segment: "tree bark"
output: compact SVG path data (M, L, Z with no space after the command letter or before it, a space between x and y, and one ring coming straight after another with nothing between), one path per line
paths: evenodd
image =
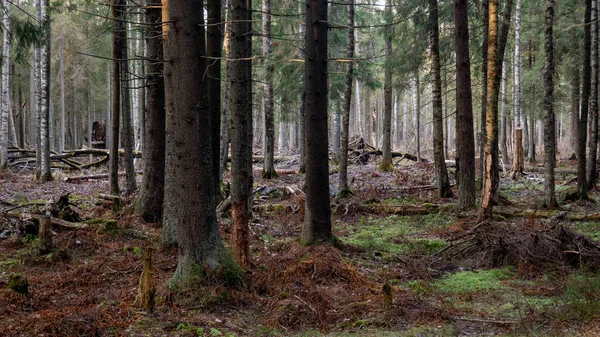
M581 109L578 132L578 152L577 156L578 162L577 191L579 199L588 200L586 174L586 150L588 121L589 101L591 82L591 14L592 0L585 0L585 14L583 62L583 75L581 99Z
M1 65L2 72L1 76L2 80L2 99L0 113L1 113L0 120L0 171L8 169L8 154L9 132L9 117L10 109L9 86L10 41L8 31L10 26L9 11L9 3L7 0L3 0L3 36L2 64Z
M508 64L506 58L503 61L502 71L501 88L501 104L500 131L500 149L502 156L503 167L510 166L510 162L508 154L507 141L507 101L507 83L508 81L507 76L507 72Z
M220 133L221 117L221 62L220 60L222 52L222 35L223 25L221 17L222 5L220 0L206 0L207 8L207 55L211 58L208 63L207 82L208 100L209 112L211 119L212 156L213 160L213 175L217 202L221 200L220 187L221 178L220 169L220 161L219 161L221 137Z
M456 125L456 142L457 152L456 159L458 166L457 171L459 207L461 209L469 209L475 207L476 192L475 187L475 154L474 133L470 65L468 21L468 5L467 0L454 0L455 10L455 15L456 65L456 108L457 112Z
M453 195L451 189L447 170L445 162L444 151L443 114L441 85L440 63L438 9L437 0L429 0L429 5L430 9L429 16L429 23L431 50L431 66L433 81L433 121L434 133L433 137L434 155L434 162L439 198L451 198Z
M146 21L147 74L146 85L147 98L146 107L146 121L144 149L144 170L142 183L136 201L136 213L142 216L145 221L154 223L162 221L164 192L165 160L165 93L163 73L163 64L161 16L160 0L147 0Z
M349 126L350 112L352 100L352 93L354 66L354 48L355 50L354 21L355 11L354 0L348 0L348 32L347 34L348 42L346 55L347 59L352 61L347 64L348 66L347 72L345 76L345 83L342 124L341 141L340 171L339 176L339 184L338 189L343 193L349 190L348 181L348 154L349 132ZM359 109L360 104L358 104L355 109Z
M219 275L216 270L222 268L230 268L230 256L224 248L219 233L215 208L214 183L212 160L212 141L210 135L210 117L207 104L205 42L203 6L201 1L163 1L162 15L166 113L166 152L164 222L163 231L176 232L178 245L178 259L177 268L171 281L177 283L188 280L199 272L204 275Z
M306 49L305 68L306 119L306 203L305 220L300 240L304 244L314 244L320 242L329 242L335 240L332 233L329 188L328 141L327 121L328 99L328 26L327 3L319 0L306 0Z
M274 118L274 91L273 86L274 64L269 58L272 52L271 23L271 0L263 0L263 54L266 65L265 70L264 112L265 132L265 138L264 155L265 157L262 174L263 178L270 179L275 177L274 160L275 131Z
M40 68L41 72L40 77L40 113L41 117L40 121L41 139L40 157L41 163L40 182L46 182L54 180L51 173L50 158L50 129L49 125L50 107L50 87L51 71L50 67L51 57L51 32L49 0L41 0L41 7L42 25L44 25L44 44L42 45L40 57Z
M421 130L420 121L420 88L419 69L415 70L413 92L413 101L414 123L416 143L416 154L419 162L421 160L421 156L420 141L421 135L420 128Z
M596 162L597 158L598 136L598 22L597 24L598 15L597 0L592 0L591 19L591 77L590 82L591 88L589 106L591 116L590 127L590 133L588 145L588 155L586 185L588 189L595 188L598 174ZM549 30L547 26L545 30Z
M553 95L554 85L554 80L553 76L554 70L553 26L554 20L554 12L555 0L546 0L545 29L545 35L544 46L546 57L544 72L543 71L545 93L544 98L544 150L545 154L544 158L545 170L544 192L545 191L544 203L547 208L553 209L558 207L555 192L555 177L554 170L556 165L555 120L553 107L554 99Z
M488 86L487 88L488 78L488 66L489 28L490 21L489 14L490 16L489 10L490 0L482 0L482 57L482 94L481 103L480 126L480 139L478 139L481 143L479 143L479 164L478 177L479 177L477 189L482 190L484 179L484 145L482 142L485 139L486 132L485 123L487 114Z
M577 152L578 146L578 130L580 106L580 67L576 65L572 65L570 69L572 76L570 83L571 88L570 95L571 104L569 114L569 136L570 140L569 144L572 152L575 157ZM577 37L572 37L572 41L574 50L579 50L579 45Z
M385 51L386 59L384 73L384 106L383 129L383 140L382 145L383 157L379 168L383 171L390 172L394 170L394 166L392 162L391 151L392 153L391 138L392 110L392 66L391 62L392 52L392 26L391 26L393 19L391 0L386 0L385 20L388 25L385 29Z
M121 69L121 64L118 60L121 58L120 47L120 41L122 38L123 28L120 26L123 22L123 9L120 8L120 0L111 0L111 15L115 26L112 35L112 60L111 64L112 68L111 75L111 119L111 132L110 153L118 153L119 148L120 128L121 89L120 87ZM119 195L120 191L118 177L118 156L110 156L109 161L110 183L110 194Z
M249 237L249 229L248 224L251 219L251 211L250 207L253 177L252 172L252 111L251 107L252 101L251 93L252 87L251 69L252 65L250 44L251 40L251 0L231 0L232 11L231 37L231 58L238 60L231 63L231 155L232 159L231 168L232 216L233 221L231 239L233 259L244 268L250 268Z

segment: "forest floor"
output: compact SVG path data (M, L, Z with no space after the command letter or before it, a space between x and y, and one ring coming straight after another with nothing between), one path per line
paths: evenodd
M125 199L125 211L113 215L111 202L99 197L110 189L106 180L83 180L67 184L64 174L57 174L57 181L39 185L26 173L0 173L0 336L470 336L600 336L600 217L600 202L563 202L564 196L577 186L573 174L557 174L557 192L563 212L539 212L543 191L543 174L533 173L514 181L502 173L499 205L493 220L476 227L476 212L458 212L455 199L439 199L432 187L433 164L404 162L391 173L381 172L373 165L351 167L349 177L353 194L345 199L332 198L332 227L341 244L334 246L303 247L297 243L304 215L301 175L296 174L293 167L280 168L278 178L271 181L260 179L260 168L255 167L255 218L250 226L253 267L247 272L244 285L236 290L215 283L170 290L167 284L177 265L176 251L159 247L159 225L146 223L128 212L132 199ZM89 224L85 229L54 227L54 252L40 256L39 239L30 219L49 202L69 192L73 209ZM151 314L134 306L144 250L153 249L154 281L157 287L156 308ZM26 296L7 287L17 280L16 274L28 279ZM221 234L227 242L231 222L226 213L221 220ZM560 168L574 168L575 161L561 161ZM333 187L338 180L335 165L330 176ZM600 192L594 191L591 197L600 201Z

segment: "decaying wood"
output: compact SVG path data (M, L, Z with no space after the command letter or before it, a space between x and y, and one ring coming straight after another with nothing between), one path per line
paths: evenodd
M507 217L519 217L539 219L563 219L571 221L600 221L600 213L569 212L557 210L544 210L526 209L504 208L496 208L495 214Z
M148 248L143 251L143 266L141 275L139 280L138 291L135 301L135 305L140 308L145 309L147 312L152 313L154 308L155 303L154 296L155 298L156 289L153 278L152 271L153 268L152 263L152 251Z
M109 151L104 149L86 148L81 149L72 150L61 153L52 153L50 156L50 160L56 162L60 162L66 165L63 169L72 169L79 170L97 166L107 162L109 157ZM35 161L36 151L31 149L22 149L13 147L8 151L14 155L12 155L10 165L14 166L17 165L25 165ZM89 155L98 156L104 156L99 160L88 163L81 163L74 160L72 158L87 156ZM138 151L134 151L134 158L142 158L142 153ZM124 155L124 150L119 150L119 156Z
M88 228L88 224L79 223L75 223L53 217L50 217L50 221L52 225L55 225L67 228L76 229L81 229ZM7 217L17 219L29 218L35 223L39 224L41 218L45 217L45 215L38 214L22 213L18 213L10 212L4 215Z
M362 205L358 205L358 211L381 214L408 215L425 215L438 212L444 207L451 207L448 205L426 204L422 205L398 205L376 204Z
M40 246L40 254L46 254L52 251L53 245L52 239L51 224L51 216L41 216L39 219L39 229L38 233Z
M83 180L85 180L107 179L110 175L108 173L103 173L99 174L94 174L77 176L69 177L65 178L65 182L75 182ZM119 176L125 176L125 172L119 172ZM142 171L136 171L136 174L141 174L144 172Z

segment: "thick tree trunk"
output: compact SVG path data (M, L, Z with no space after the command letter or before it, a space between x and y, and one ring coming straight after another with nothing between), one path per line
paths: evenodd
M275 68L273 63L269 58L272 52L271 23L271 0L263 0L263 43L262 47L263 55L266 64L265 77L264 105L265 139L264 153L265 159L263 165L263 178L269 179L274 178L275 174L274 163L275 128L274 121L274 100L273 77Z
M454 0L455 8L455 22L456 28L455 32L456 48L456 67L457 71L456 80L456 107L457 111L456 130L457 156L456 154L458 188L459 208L464 209L474 208L476 195L475 186L475 154L474 133L470 65L468 21L468 7L467 0Z
M431 68L433 80L433 122L434 132L433 136L434 156L434 162L436 177L436 181L438 188L438 196L441 198L451 198L453 195L450 186L444 155L443 113L441 86L440 61L439 41L438 12L437 0L429 0L429 25L431 60Z
M495 179L497 169L497 164L494 160L494 150L497 154L497 137L498 127L497 123L498 105L498 91L496 87L496 79L499 75L496 68L498 49L497 35L498 29L498 0L489 0L489 18L487 60L487 84L486 116L485 123L484 155L482 159L484 164L481 205L479 213L478 222L482 221L491 217L493 204L497 200L498 194L498 185Z
M544 199L544 203L547 208L553 209L558 207L555 192L555 178L554 169L556 165L555 120L553 105L554 101L553 93L554 87L554 77L553 79L554 65L553 30L555 0L546 0L545 29L545 40L544 45L546 62L543 74L545 91L544 100L544 149L545 153L544 160L545 165L544 186L545 195Z
M587 174L586 182L588 190L596 187L596 182L598 174L596 165L598 141L598 57L598 25L597 21L598 17L597 0L592 0L591 26L591 89L589 107L591 116L590 127L590 135L588 145L588 151ZM549 30L547 26L545 30Z
M163 3L162 13L163 31L163 42L166 109L166 150L164 226L173 226L168 230L176 233L178 244L178 259L177 268L172 279L172 283L187 281L199 272L204 275L231 275L232 270L218 273L219 268L231 268L230 256L223 246L219 232L215 208L214 183L212 160L212 141L210 135L210 117L207 105L205 43L203 6L201 1L172 1Z
M394 167L392 162L391 151L392 153L391 138L392 110L392 67L391 63L392 51L392 29L391 25L393 20L392 7L391 0L386 0L385 20L388 25L385 29L385 48L386 62L384 72L384 106L383 129L383 140L382 144L383 156L382 161L379 168L384 171L393 171Z
M232 223L231 243L233 259L244 268L250 268L249 235L249 222L251 218L251 211L250 207L253 177L252 176L252 111L251 107L252 101L251 93L252 87L251 69L252 65L251 58L251 1L245 0L231 0L232 11L231 38L231 58L239 60L231 63L231 154L232 159L231 168Z
M306 48L305 71L306 113L306 203L305 220L301 236L301 242L305 244L312 244L320 242L329 242L335 239L332 233L329 191L328 136L327 127L328 93L328 44L327 3L320 0L306 0Z
M146 90L147 94L145 131L146 133L144 145L144 170L142 183L136 201L136 213L142 216L146 222L161 222L163 211L165 164L165 92L163 76L163 54L160 0L147 0L146 17L146 28L147 68Z
M213 161L213 176L217 202L221 200L220 187L221 178L220 169L220 161L219 161L221 137L220 133L221 117L221 62L220 60L222 52L222 34L223 26L221 16L222 7L221 0L206 0L207 8L207 54L210 59L208 63L207 84L209 112L211 120L212 155Z
M120 26L123 22L123 10L120 6L120 0L111 0L111 17L113 18L115 27L112 36L112 60L111 64L112 68L111 77L111 121L111 134L110 153L118 153L119 148L120 128L121 89L120 87L121 69L121 64L118 60L121 58L120 45L120 41L122 38L123 28ZM120 192L118 177L118 156L109 156L110 188L110 194L119 196Z
M579 199L588 199L586 175L586 147L587 137L589 101L591 82L591 54L591 14L592 0L585 0L585 6L584 47L583 54L583 77L581 99L581 111L578 131L578 152L577 157L578 161L577 190Z

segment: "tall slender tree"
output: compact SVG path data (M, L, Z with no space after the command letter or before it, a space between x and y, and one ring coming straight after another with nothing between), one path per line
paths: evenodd
M1 77L2 91L2 101L0 107L0 127L0 170L8 169L8 154L9 132L9 117L10 109L9 86L10 45L10 32L9 1L3 0L3 5L2 9L3 13L3 17L2 21L3 25L3 38L2 61L1 67L2 71Z
M119 51L120 55L119 59L121 72L121 76L120 80L121 84L121 111L123 122L122 128L123 128L124 161L126 174L126 185L125 194L130 195L137 190L135 167L134 166L134 130L132 120L131 93L130 86L131 88L130 64L128 54L128 44L129 34L126 23L117 23L122 30L119 42ZM126 0L118 0L120 9L122 10L122 20L127 20L126 14L127 8L127 4Z
M275 130L274 119L274 93L273 84L274 66L269 58L273 48L271 33L272 29L271 16L271 0L262 0L263 4L263 55L265 59L266 66L265 73L264 110L264 125L265 136L263 170L262 177L269 179L273 178L275 174L274 163Z
M545 180L544 189L545 193L544 202L547 207L553 209L558 207L555 192L555 178L554 171L556 164L556 155L555 118L553 106L554 100L553 94L554 92L554 60L553 33L555 0L546 0L545 29L545 38L544 42L545 56L545 65L543 74L545 91L544 100L544 148Z
M162 218L164 191L165 159L165 107L163 65L162 36L160 0L148 0L146 11L146 55L148 59L146 67L147 72L146 85L147 100L146 105L146 135L144 145L144 171L142 183L136 201L136 213L142 216L147 222L160 222Z
M51 51L51 35L50 10L50 5L49 0L41 0L41 15L44 35L43 36L44 41L41 48L40 59L40 116L41 146L40 150L41 154L41 167L40 182L46 182L54 180L51 173L50 158L50 128L49 124L50 118L50 85L51 73L50 69Z
M598 175L596 162L597 158L598 136L598 66L598 13L597 2L596 0L592 0L591 17L591 64L590 95L589 104L590 122L588 147L587 176L586 180L587 188L590 189L596 187L596 180ZM545 30L549 30L547 26Z
M173 283L185 282L199 272L205 275L219 275L218 271L232 265L231 257L224 247L219 232L215 207L215 197L212 158L212 141L210 137L210 118L207 102L206 63L204 18L202 1L163 1L163 43L165 79L166 116L166 157L164 219L169 219L168 223L177 227L178 257L177 268L172 278Z
M252 130L253 126L252 117L252 98L251 94L252 86L251 71L252 67L251 56L251 35L252 29L251 22L252 0L231 0L231 11L232 21L230 34L231 38L231 59L236 60L231 63L231 101L230 105L231 111L231 185L232 217L233 222L231 238L232 242L232 253L234 260L244 268L250 268L250 257L248 237L249 233L248 224L251 218L251 210L250 205L253 179L252 172Z
M445 162L444 151L443 116L443 112L441 86L440 63L438 15L438 9L437 0L429 0L429 28L430 32L431 68L433 80L433 111L434 135L433 139L434 151L434 161L438 193L439 197L444 198L451 198L453 194L450 186L448 174Z
M457 72L456 79L456 109L457 113L456 128L456 133L458 177L458 187L459 207L463 209L474 208L476 195L475 186L475 150L473 134L474 134L472 101L469 44L468 19L468 4L467 0L454 0L455 10L455 15L456 65Z
M331 215L329 193L328 136L327 126L328 96L328 23L328 3L320 0L306 0L306 50L305 67L306 119L306 205L305 220L300 241L305 244L312 244L320 242L329 242L334 240L331 223Z
M217 201L221 199L220 186L221 179L220 168L220 160L219 162L221 137L220 133L221 115L221 63L220 59L222 54L222 35L223 25L221 17L222 7L221 0L206 0L207 8L207 55L210 59L207 75L209 113L211 117L211 131L213 164L213 174Z
M114 195L119 195L120 191L119 185L118 168L119 159L118 161L120 121L121 95L121 85L120 81L121 75L121 64L119 61L121 57L120 49L124 31L123 25L124 21L124 15L120 0L111 0L111 17L113 20L114 28L112 34L112 59L111 64L112 68L111 75L111 137L109 163L110 189L110 193Z
M521 59L520 47L521 21L521 0L516 1L515 19L514 58L513 57L514 87L514 144L513 167L513 177L515 177L519 174L523 173L524 168L523 157L522 130L523 126L521 112Z
M589 198L587 192L588 188L586 178L586 147L587 139L588 117L589 105L588 107L591 85L591 16L592 0L585 0L584 35L584 40L582 81L581 104L581 108L578 132L578 150L577 157L578 161L577 174L577 194L579 199L586 200Z
M393 16L391 0L386 0L385 20L387 24L385 28L385 49L386 61L384 73L384 107L383 130L383 140L382 147L383 157L379 168L385 171L393 171L391 136L392 112L392 67L391 63L392 53L392 26Z
M350 109L351 109L354 66L355 35L354 28L355 5L354 0L348 0L348 31L347 36L348 42L346 56L349 61L347 64L348 68L345 77L345 82L342 125L341 142L340 170L339 177L339 189L342 194L349 190L348 181L348 154L349 132Z
M484 147L483 142L486 132L485 124L487 113L488 85L487 87L488 79L488 60L489 54L488 50L489 44L489 39L490 9L489 11L490 0L482 0L482 49L481 47L482 55L482 82L481 110L480 115L480 134L478 138L482 141L479 145L479 161L478 174L479 178L478 183L478 190L482 189L484 178Z

